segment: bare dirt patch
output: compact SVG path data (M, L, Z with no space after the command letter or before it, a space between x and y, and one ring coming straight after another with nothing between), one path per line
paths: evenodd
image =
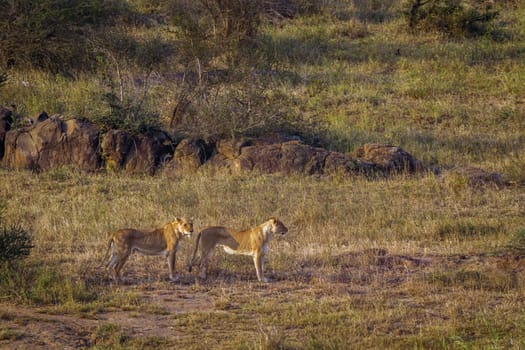
M335 255L327 260L307 260L288 271L268 272L273 281L268 284L257 283L253 275L216 270L205 283L195 284L192 276L185 275L182 282L173 284L165 281L143 282L133 279L127 284L115 287L123 294L131 293L140 299L142 306L127 310L116 305L94 312L63 312L58 307L36 307L0 304L0 347L4 349L73 349L120 343L132 348L168 348L176 345L191 346L197 341L208 339L214 347L230 347L226 334L234 329L237 337L252 339L255 333L260 341L275 329L262 326L265 317L277 317L275 313L285 312L307 302L316 300L334 306L334 314L340 313L342 300L355 310L373 310L379 302L397 306L402 305L425 323L449 322L451 317L442 306L447 299L456 297L457 290L502 292L522 289L525 284L525 255L501 255L413 256L389 254L387 250L381 249ZM394 316L386 329L376 320L367 325L383 332L404 336L415 332L412 321ZM301 338L302 327L299 320L284 328L291 340ZM426 295L418 285L432 286L434 295ZM483 297L498 303L490 294ZM141 342L129 345L130 338Z

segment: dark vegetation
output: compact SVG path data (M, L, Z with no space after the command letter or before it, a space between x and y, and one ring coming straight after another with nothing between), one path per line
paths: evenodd
M15 224L8 226L4 224L4 218L7 204L4 202L0 202L0 264L6 263L11 263L29 256L32 246L32 238L30 232Z
M302 118L292 97L278 92L283 80L295 80L293 72L281 69L293 55L286 47L262 33L261 28L282 25L283 21L300 16L313 18L326 15L344 19L354 15L362 22L381 22L396 16L404 16L406 32L435 31L454 39L488 35L502 39L497 20L499 11L488 2L445 0L432 1L412 0L401 3L390 1L352 1L354 14L349 14L350 3L343 1L283 0L211 0L101 1L14 0L0 2L0 11L7 16L0 24L0 70L40 70L72 80L85 78L86 74L105 77L106 91L100 92L99 103L105 107L105 112L84 116L96 122L105 129L121 128L133 133L145 133L163 127L170 127L184 133L203 137L222 136L289 130L316 139L323 138L322 121ZM148 97L156 80L168 81L174 97L171 115L164 119ZM309 59L307 51L296 57L300 60ZM319 50L324 44L311 42ZM1 74L0 83L5 81L7 75Z

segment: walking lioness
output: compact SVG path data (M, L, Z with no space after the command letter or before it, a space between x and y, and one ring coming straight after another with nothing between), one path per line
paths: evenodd
M206 274L207 264L213 253L214 247L220 244L228 254L239 254L252 256L254 262L258 280L262 282L268 282L268 279L264 277L264 257L268 250L268 243L274 234L279 234L284 236L288 230L283 223L274 218L271 218L259 226L247 230L236 232L220 226L209 227L204 229L198 234L191 262L188 267L190 272L192 268L200 242L201 251L201 255L199 267L199 277L205 280Z
M178 277L175 273L175 266L176 254L180 239L184 236L190 236L193 232L193 222L184 218L180 219L176 217L175 221L166 224L162 227L148 231L133 229L121 229L111 233L108 242L106 254L104 260L108 259L110 248L112 248L112 255L106 266L106 270L111 273L116 281L120 281L120 272L130 255L135 251L144 255L166 256L168 262L169 278L172 281L177 281Z

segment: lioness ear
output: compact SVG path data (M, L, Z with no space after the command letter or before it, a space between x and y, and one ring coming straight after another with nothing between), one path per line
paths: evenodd
M181 222L181 219L177 217L178 218L175 218L174 222L179 223Z

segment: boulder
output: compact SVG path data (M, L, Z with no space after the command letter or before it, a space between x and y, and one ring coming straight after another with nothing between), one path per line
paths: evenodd
M249 171L253 170L265 173L273 173L318 175L339 173L371 176L399 172L415 172L423 169L422 164L408 153L398 147L378 144L366 145L357 151L355 156L339 152L332 152L322 148L310 146L297 139L291 138L271 137L236 140L229 139L217 141L215 151L207 164L213 167L225 168L235 171Z
M101 144L102 152L102 156L107 170L123 170L133 173L145 173L154 174L160 165L166 162L170 159L173 152L173 144L169 135L163 132L159 132L148 135L133 136L122 130L110 130L103 135Z
M370 176L376 175L380 171L376 164L371 163L364 160L352 157L347 154L339 152L330 152L325 159L323 170L325 174L350 174Z
M14 120L13 118L12 111L3 107L0 106L0 159L3 157L4 153L4 145L6 133L10 130Z
M190 139L184 139L179 143L175 149L172 162L170 164L170 168L174 170L178 173L182 173L193 172L199 168L208 158L208 146L205 141L198 139Z
M423 166L422 163L400 147L386 144L365 144L364 146L356 150L355 155L358 158L369 163L375 164L378 170L388 173L415 172L423 170Z
M100 158L97 151L99 142L99 132L95 125L89 122L75 119L64 121L58 116L53 116L31 127L7 131L5 145L4 164L9 167L19 169L29 169L37 171L44 170L63 165L73 165L82 170L95 171L100 167Z
M329 152L323 149L306 145L299 141L287 141L289 142L260 145L251 145L242 148L238 159L238 163L239 170L254 170L266 173L280 173L289 174L293 173L318 174L322 172L324 160Z

